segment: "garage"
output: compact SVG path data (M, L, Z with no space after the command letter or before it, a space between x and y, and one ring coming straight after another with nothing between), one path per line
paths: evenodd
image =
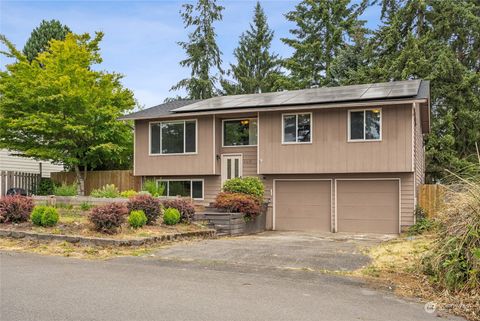
M279 230L318 231L331 231L331 180L274 180L274 229Z
M336 182L336 223L338 232L378 233L389 234L394 234L399 232L399 180L342 180L338 179Z

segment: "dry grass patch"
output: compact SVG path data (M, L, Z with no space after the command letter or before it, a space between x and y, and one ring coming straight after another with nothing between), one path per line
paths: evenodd
M109 247L93 246L74 244L67 242L43 242L31 240L19 239L0 238L0 250L50 255L88 259L108 259L123 256L144 256L149 255L156 251L169 245L168 243L156 244L133 247Z
M405 297L412 297L419 298L426 302L435 302L440 309L459 315L463 316L470 320L480 321L480 298L478 295L466 294L454 294L448 291L438 288L431 279L423 273L424 269L421 262L426 253L432 246L434 242L434 235L419 235L421 236L409 237L404 236L381 244L367 250L366 254L372 258L371 265L351 273L355 276L364 278L374 286L378 286L393 289L396 294Z

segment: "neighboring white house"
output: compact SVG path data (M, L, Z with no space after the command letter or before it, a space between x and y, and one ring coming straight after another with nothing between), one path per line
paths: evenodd
M34 159L30 158L20 157L10 155L13 153L15 153L5 149L0 149L0 171L14 171L21 172L34 173L39 174L41 169L42 177L50 177L50 172L58 172L63 171L64 168L63 165L55 165L50 162L46 161L38 161Z

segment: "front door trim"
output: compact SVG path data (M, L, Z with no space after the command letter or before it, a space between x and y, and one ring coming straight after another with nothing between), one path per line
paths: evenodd
M276 190L276 182L279 181L330 181L330 221L332 221L332 206L331 201L333 189L333 179L273 179L273 192L272 201L273 205L272 230L276 230L275 222L276 218L275 210L276 204L275 200ZM332 231L332 226L330 228Z
M221 154L221 183L223 188L223 184L227 179L227 172L226 159L229 157L235 158L233 157L239 158L239 177L243 177L243 154L241 153L224 153L226 154Z
M337 181L398 181L398 198L399 202L398 207L398 216L399 220L398 231L399 235L401 232L401 196L401 179L399 178L336 178L334 184L334 190L335 188L334 195L334 232L338 232L337 223Z

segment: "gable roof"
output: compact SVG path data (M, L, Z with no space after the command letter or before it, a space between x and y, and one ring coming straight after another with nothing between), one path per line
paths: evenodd
M257 94L249 94L213 97L213 98L202 100L186 100L174 101L153 107L128 115L121 117L122 120L133 119L141 119L161 117L167 115L202 112L218 112L224 110L232 110L248 108L286 107L317 104L341 103L384 100L415 99L427 99L429 102L430 89L430 85L429 81L421 80L408 80L404 81L395 81L391 82L333 87L327 87Z

